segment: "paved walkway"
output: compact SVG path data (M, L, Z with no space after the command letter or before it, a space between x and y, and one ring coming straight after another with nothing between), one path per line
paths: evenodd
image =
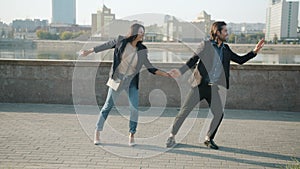
M101 136L103 144L98 146L92 145L92 138L94 125L97 118L97 108L89 106L76 107L68 105L9 104L0 103L0 169L28 168L32 169L37 168L92 168L123 169L142 169L151 168L155 169L174 168L183 169L196 168L229 168L244 169L255 168L284 168L290 164L296 164L291 158L300 159L300 112L277 112L246 110L225 110L225 116L215 140L220 146L220 150L207 149L202 142L203 128L206 124L207 109L201 109L199 115L195 109L179 133L177 138L179 143L173 148L167 149L164 144L169 132L169 128L178 110L174 108L161 109L161 108L147 110L146 108L141 108L140 122L136 136L137 147L127 147L128 114L119 114L116 109L111 113Z

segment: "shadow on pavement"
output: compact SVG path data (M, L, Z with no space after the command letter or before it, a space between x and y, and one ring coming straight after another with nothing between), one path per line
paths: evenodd
M268 158L272 158L278 160L291 161L293 157L278 154L263 152L256 151L244 149L235 148L227 147L222 147L221 146L219 150L212 150L207 148L203 146L194 145L186 144L182 144L178 143L175 147L171 148L162 147L150 145L146 145L138 144L132 148L138 149L149 150L153 151L158 150L156 151L161 151L161 149L167 149L166 153L171 153L184 155L191 156L199 156L208 158L234 162L260 166L267 167L278 168L282 168L285 166L281 164L264 162L257 161L245 159L233 157L228 157L216 154L214 152L220 151L225 152L229 152L235 154L240 154L252 156ZM215 151L211 153L212 154L192 151L187 151L180 148L189 149L201 149L205 151ZM103 143L105 144L101 144L101 146L109 146L124 147L128 147L128 145L120 144L115 144ZM300 160L299 157L295 159Z

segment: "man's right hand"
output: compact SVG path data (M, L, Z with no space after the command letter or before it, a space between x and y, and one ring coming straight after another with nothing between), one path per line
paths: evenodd
M181 72L177 69L173 69L168 72L168 73L171 77L176 78L180 77L181 76Z
M261 39L257 44L254 50L252 51L256 54L261 50L265 43L264 39Z

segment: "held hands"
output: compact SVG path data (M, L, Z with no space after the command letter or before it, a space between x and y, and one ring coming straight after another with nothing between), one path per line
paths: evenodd
M170 77L171 79L171 75L167 72L161 71L162 70L158 70L154 73L157 75L166 77Z
M256 54L261 50L265 43L264 39L261 39L257 44L254 50L252 51Z
M177 69L173 69L168 72L168 73L171 77L176 78L180 77L181 76L181 72Z

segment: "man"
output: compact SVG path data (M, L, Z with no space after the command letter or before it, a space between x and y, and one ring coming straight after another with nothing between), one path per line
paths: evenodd
M189 69L195 67L198 62L196 69L198 69L202 77L200 84L197 86L192 88L188 94L179 112L174 121L171 132L166 144L167 147L171 147L175 145L175 136L186 118L192 110L201 100L205 99L208 103L213 116L209 129L205 138L204 144L208 147L214 149L219 149L218 145L213 141L216 133L223 118L225 102L224 92L220 94L222 90L226 92L229 87L229 83L230 61L242 64L255 57L264 44L264 39L260 40L254 49L245 55L244 56L240 56L233 52L231 50L228 45L224 43L228 35L226 24L225 22L216 22L211 25L210 40L208 41L204 41L197 50L193 57L188 60L185 65L178 69L174 69L169 72L172 77L176 78L182 75Z

